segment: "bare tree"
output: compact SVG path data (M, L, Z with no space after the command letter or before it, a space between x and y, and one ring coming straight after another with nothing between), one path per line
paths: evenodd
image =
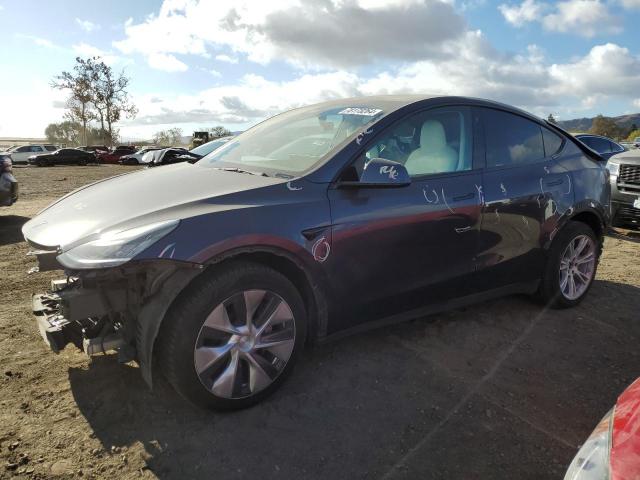
M68 104L69 111L66 117L71 120L78 121L82 126L82 140L85 144L87 140L87 125L91 120L95 118L95 113L91 107L94 100L93 77L91 62L77 57L73 72L64 71L52 79L51 87L62 90L68 90L70 93Z
M211 128L207 129L210 135L211 140L223 137L232 135L232 132L226 128L222 126L218 126Z
M181 142L182 133L182 129L178 128L173 128L156 132L153 136L153 142L157 145L166 147L179 145Z
M137 113L137 109L130 99L127 90L130 80L122 71L118 74L114 73L113 69L102 61L95 63L94 86L94 91L96 99L96 107L100 112L100 117L103 122L103 129L106 121L106 127L107 140L110 145L118 134L114 129L114 124L118 122L122 117L133 118Z
M137 113L137 109L130 99L127 90L130 79L124 75L124 71L117 74L98 57L84 59L77 57L73 72L64 71L59 75L55 77L51 84L53 88L68 90L70 94L67 104L68 111L65 117L71 121L76 121L82 125L82 142L87 144L87 124L93 120L99 120L101 135L103 142L111 145L119 133L114 125L125 116L129 118L134 117Z

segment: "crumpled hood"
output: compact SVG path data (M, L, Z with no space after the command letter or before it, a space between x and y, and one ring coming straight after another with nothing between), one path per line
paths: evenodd
M285 182L284 179L231 172L187 163L173 165L144 170L103 180L81 188L52 204L23 226L22 231L27 241L35 247L49 249L58 247L65 251L108 230L122 230L166 220L181 219L215 211L237 207L234 203L233 194Z

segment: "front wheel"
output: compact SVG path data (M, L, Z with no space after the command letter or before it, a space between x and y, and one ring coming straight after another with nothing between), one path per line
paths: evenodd
M591 287L596 274L600 251L596 235L590 227L580 222L571 222L559 233L550 249L547 263L538 294L545 303L555 308L566 308L574 306L582 301Z
M220 272L206 273L189 287L170 309L163 323L158 341L158 357L162 372L171 384L183 397L200 406L217 409L236 409L248 407L262 400L278 388L290 373L302 348L306 332L306 312L300 294L290 281L280 273L264 266L250 263L240 263L224 267Z

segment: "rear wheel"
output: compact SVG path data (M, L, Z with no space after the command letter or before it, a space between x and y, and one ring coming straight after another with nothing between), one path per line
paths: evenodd
M596 274L600 251L596 235L590 227L580 222L571 222L559 233L551 247L548 260L539 290L539 295L544 302L555 308L566 308L574 306L581 302L591 287Z
M260 401L276 390L290 373L302 348L306 332L306 312L299 293L289 280L278 272L257 264L243 263L229 266L218 272L206 273L181 297L172 306L164 320L159 339L157 354L162 372L181 395L196 404L207 408L224 409L235 409L247 407Z

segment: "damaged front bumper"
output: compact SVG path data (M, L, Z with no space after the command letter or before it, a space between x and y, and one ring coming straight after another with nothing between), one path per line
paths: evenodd
M39 294L34 294L32 298L32 309L35 316L38 329L43 339L53 352L58 353L70 343L82 350L89 356L113 350L120 352L127 345L123 334L102 319L89 316L82 318L82 313L77 311L78 307L70 309L70 301L74 296L71 290L65 291L71 280L52 280L51 293Z
M120 362L136 361L146 382L152 386L152 359L154 343L167 310L177 296L203 269L202 265L165 259L135 262L119 267L81 271L65 270L67 278L52 281L50 292L33 295L32 302L37 325L42 337L52 351L58 353L68 345L73 344L90 356L116 350ZM60 251L53 247L45 247L29 242L31 247L37 249L29 253L39 262L30 272L62 269L56 258Z

